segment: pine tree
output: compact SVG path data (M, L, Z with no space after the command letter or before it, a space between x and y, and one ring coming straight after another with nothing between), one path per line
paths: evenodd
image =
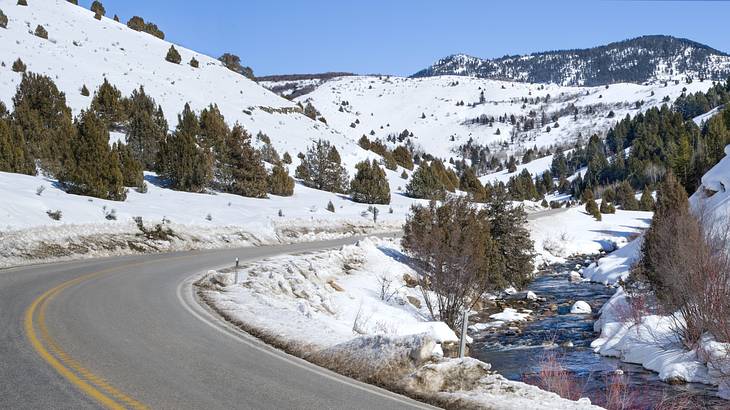
M651 190L647 187L645 187L642 193L639 203L639 209L642 211L653 211L654 207L654 200L652 196Z
M32 73L24 74L13 100L15 109L12 116L12 125L18 129L26 143L31 157L39 160L42 168L54 175L61 171L71 154L69 143L70 139L76 132L74 127L70 109L66 104L65 95L59 91L55 84L49 77Z
M200 112L199 123L199 133L197 139L198 145L204 150L212 154L213 162L213 173L215 182L230 181L232 169L228 166L226 171L222 170L224 163L230 162L230 149L235 144L228 140L231 135L231 131L226 122L217 105L212 104ZM246 132L245 136L247 143L250 139L250 136ZM224 185L230 186L230 182L223 182ZM223 187L223 191L229 188Z
M2 10L0 10L0 28L7 28L8 21L8 17L4 14Z
M413 159L410 151L405 147L399 144L393 151L393 156L397 164L404 168L412 171L414 167Z
M41 25L38 25L35 30L34 35L40 38L44 39L48 39L48 33L46 29Z
M665 288L671 284L663 282L664 275L659 270L668 257L662 243L668 239L661 236L673 231L675 221L685 217L690 214L689 203L686 192L673 174L669 172L665 176L658 190L654 216L650 227L645 234L642 246L642 258L638 265L637 273L647 279L660 299L666 295ZM681 238L669 238L671 240L678 240Z
M4 172L19 173L31 175L35 175L35 167L33 159L28 150L22 132L11 124L10 119L0 113L0 171Z
M182 60L181 56L174 46L171 46L166 56L166 61L176 64L180 64Z
M256 80L252 69L249 67L242 66L240 57L236 55L228 53L224 53L219 59L223 64L228 69L244 76L252 80Z
M393 171L397 170L398 164L393 155L390 151L386 151L382 156L383 160L382 162L386 169Z
M292 196L293 194L295 184L294 179L289 176L288 170L282 166L284 165L278 164L272 168L272 172L268 178L268 192L273 195L282 196Z
M282 158L282 162L287 165L292 164L292 159L291 155L287 152L285 152Z
M144 183L143 166L139 161L134 158L132 152L127 145L118 142L113 145L113 154L116 155L119 164L123 179L124 186L131 187L135 187L139 189L143 189Z
M601 213L599 208L597 204L593 198L592 197L586 201L586 207L585 205L586 212L593 216L597 221L601 221L602 219Z
M190 59L189 65L194 68L199 68L199 61L194 57Z
M309 147L301 163L295 171L295 177L302 179L303 184L312 188L333 192L344 193L348 191L348 178L346 170L341 164L341 159L337 150L328 141L322 140L318 140L315 144Z
M81 112L75 123L77 132L71 141L72 162L59 174L59 181L69 193L96 197L104 199L123 201L126 197L126 191L124 187L124 179L121 170L118 156L114 154L109 146L109 133L103 120L94 112L90 110Z
M108 129L118 129L120 125L125 119L126 114L121 91L111 84L105 79L95 93L91 103L91 107L107 125Z
M442 200L446 198L446 189L440 177L434 169L432 165L423 162L412 175L410 182L406 186L406 193L409 197L421 199ZM432 163L439 162L434 160Z
M603 214L615 214L616 211L614 206L609 202L604 199L601 202L600 209L600 213Z
M13 72L24 73L26 72L27 68L24 62L19 58L15 60L12 66L12 70Z
M502 185L498 184L493 190L487 206L487 212L491 226L490 231L499 252L499 257L496 268L492 275L500 277L502 281L519 289L524 287L530 282L534 268L533 264L534 248L527 225L527 215L522 206L513 207L506 190Z
M178 124L174 133L166 137L160 145L158 165L161 176L167 180L173 189L195 192L200 192L208 186L212 175L210 154L198 146L197 139L200 133L198 118L186 103L183 111L178 117Z
M140 86L139 90L134 90L127 102L128 120L126 128L126 142L134 158L142 163L145 170L155 170L161 142L165 139L168 129L168 125L161 107L156 105L155 101L145 93L144 88Z
M81 95L86 97L90 96L90 92L86 86L84 83L80 91Z
M90 8L90 10L94 12L96 14L103 16L105 15L106 11L102 3L97 0L95 0L92 4Z
M28 6L27 0L18 0L17 3L18 6Z
M268 185L268 177L259 153L251 144L251 136L240 125L236 124L225 139L227 157L220 163L221 173L227 179L218 182L223 183L223 188L227 192L248 197L261 198L267 197Z
M373 159L372 163L367 161L361 162L356 165L357 172L350 186L352 200L360 203L375 204L389 204L391 197L389 184L384 170Z
M463 172L460 179L459 189L470 194L470 199L475 202L486 202L487 198L487 191L478 179L474 170L472 167L468 167Z

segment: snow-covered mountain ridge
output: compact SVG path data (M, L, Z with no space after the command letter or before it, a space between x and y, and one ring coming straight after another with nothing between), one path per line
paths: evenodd
M518 56L508 56L492 59L483 59L463 54L457 54L441 59L431 66L416 73L413 77L426 77L444 75L456 75L503 80L570 85L596 86L624 82L641 83L689 77L696 79L725 80L730 74L730 55L694 41L668 36L654 35L636 38L587 49L550 51Z

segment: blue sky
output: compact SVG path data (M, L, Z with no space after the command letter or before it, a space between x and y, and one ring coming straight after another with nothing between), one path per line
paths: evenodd
M236 54L259 75L335 71L408 75L426 67L439 58L461 52L485 58L557 49L589 47L647 34L667 34L691 39L730 53L730 1L546 0L475 1L391 0L312 0L308 1L286 0L206 0L200 1L146 0L105 0L104 4L109 17L117 13L124 22L135 14L156 23L166 34L168 40L216 57L226 51ZM81 0L80 4L89 6L91 0Z

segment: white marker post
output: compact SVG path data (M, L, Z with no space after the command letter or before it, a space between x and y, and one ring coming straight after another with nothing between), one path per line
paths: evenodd
M238 273L239 265L239 259L240 258L236 257L235 262L235 280L234 284L238 284L239 277Z
M463 315L462 331L461 333L459 351L459 358L463 358L465 354L466 346L467 331L468 323L468 309L465 309Z

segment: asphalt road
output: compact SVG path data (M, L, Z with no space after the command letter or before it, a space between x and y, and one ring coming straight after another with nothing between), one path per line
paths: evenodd
M389 409L425 408L424 404L335 374L278 351L222 323L193 300L190 285L192 277L208 269L231 264L236 256L243 261L259 259L279 254L319 250L352 243L355 239L293 245L122 257L26 267L0 271L0 408L27 409L139 408L184 409Z

